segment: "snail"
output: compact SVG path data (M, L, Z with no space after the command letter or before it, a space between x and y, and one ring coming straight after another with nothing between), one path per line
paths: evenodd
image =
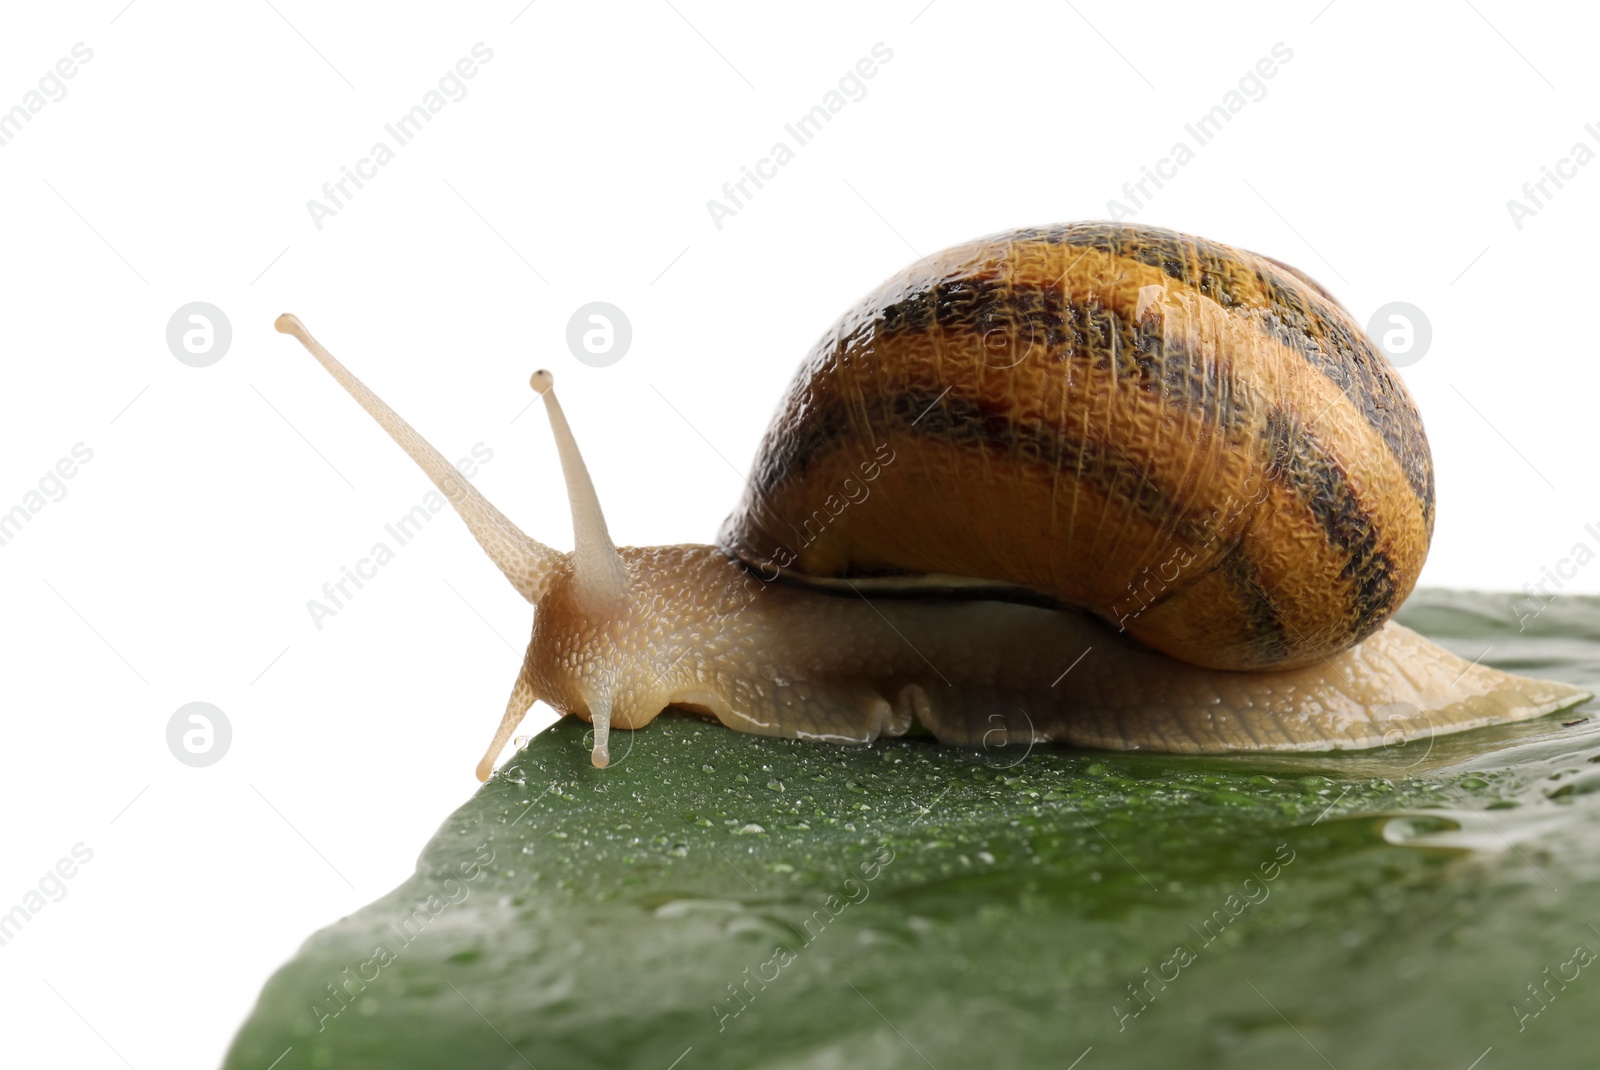
M919 730L960 746L1023 741L1189 753L1358 749L1551 713L1590 697L1583 690L1472 664L1389 619L1414 586L1430 542L1435 513L1432 459L1415 404L1392 368L1330 292L1291 266L1239 249L1153 227L1081 223L999 233L916 261L851 308L809 353L761 444L742 499L713 544L617 548L547 370L530 379L546 406L570 500L576 549L564 554L524 534L288 314L275 327L296 337L429 476L513 586L536 608L530 642L502 719L476 774L482 781L536 699L593 723L593 765L608 764L610 728L638 729L669 708L712 717L737 731L852 744Z

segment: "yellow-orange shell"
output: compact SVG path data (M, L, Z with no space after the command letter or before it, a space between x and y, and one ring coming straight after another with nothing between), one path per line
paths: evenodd
M1352 646L1378 629L1411 591L1426 554L1434 521L1432 461L1417 410L1397 375L1346 310L1314 282L1287 266L1246 251L1151 227L1087 223L1004 233L925 257L846 312L806 359L762 445L743 502L722 528L719 545L764 576L901 593L927 587L1080 606L1163 652L1197 665L1225 669L1286 668L1310 664Z

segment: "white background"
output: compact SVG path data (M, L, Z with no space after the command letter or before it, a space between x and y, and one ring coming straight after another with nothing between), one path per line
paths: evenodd
M583 6L567 0L426 6L111 1L9 12L0 39L0 109L16 104L79 41L94 57L0 152L5 327L0 512L16 504L79 441L94 457L0 553L5 698L0 912L13 906L79 841L94 857L0 952L1 1058L8 1064L143 1068L215 1065L266 977L307 935L395 886L435 827L475 789L471 773L516 673L530 612L451 516L436 521L318 631L305 608L428 490L422 476L271 320L290 310L453 459L481 440L495 451L477 484L530 533L565 549L571 534L553 446L525 383L532 367L553 368L619 543L708 542L733 502L768 416L806 348L849 303L919 254L1009 227L1098 217L1279 41L1294 52L1266 89L1134 216L1294 262L1329 287L1363 320L1386 301L1411 301L1432 320L1433 348L1403 374L1426 418L1437 466L1440 511L1425 584L1515 591L1598 534L1590 437L1600 379L1590 324L1600 166L1587 166L1519 229L1505 203L1600 125L1592 17L1571 4L1305 2L1223 6L1111 2L740 5L681 0ZM881 41L894 53L866 89L720 230L705 207ZM494 51L475 78L339 212L315 227L305 203L355 163L479 41ZM567 318L590 300L612 301L632 319L633 347L611 368L584 367L565 348ZM221 762L198 770L174 760L164 734L174 709L197 699L225 710L234 740ZM230 317L232 349L209 369L180 365L164 340L173 310L202 299ZM1600 591L1600 562L1565 587Z

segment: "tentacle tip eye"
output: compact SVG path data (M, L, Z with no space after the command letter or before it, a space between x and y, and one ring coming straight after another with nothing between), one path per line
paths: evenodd
M530 385L535 392L542 395L553 387L553 375L549 370L539 369L534 372L530 378Z

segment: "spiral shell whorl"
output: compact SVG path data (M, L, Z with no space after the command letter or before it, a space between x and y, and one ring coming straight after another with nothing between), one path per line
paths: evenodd
M1197 665L1227 669L1285 668L1312 663L1363 640L1386 621L1414 586L1433 530L1433 472L1419 416L1397 375L1342 307L1301 273L1254 254L1156 228L1088 223L996 234L918 261L857 304L823 337L803 365L762 445L743 502L723 526L720 545L764 576L911 588L923 577L943 577L1084 608L1156 648Z

